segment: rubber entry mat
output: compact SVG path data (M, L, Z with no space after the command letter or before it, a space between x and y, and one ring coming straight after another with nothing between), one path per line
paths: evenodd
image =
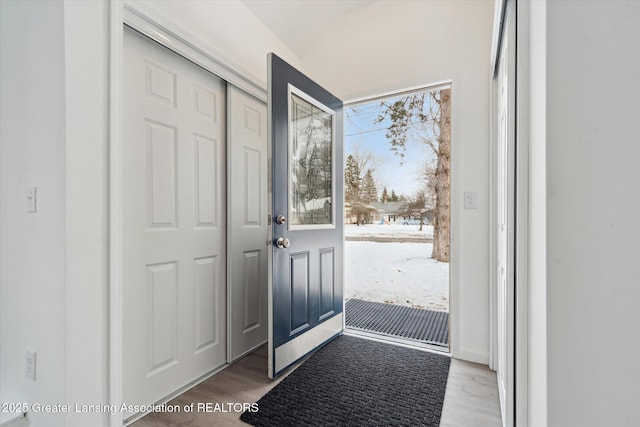
M448 346L448 313L382 303L366 301L357 299L349 299L345 305L346 327L397 337L407 338L425 343L443 346Z

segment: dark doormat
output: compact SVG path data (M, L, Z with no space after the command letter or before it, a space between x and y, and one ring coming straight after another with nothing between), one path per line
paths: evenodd
M410 339L430 344L448 347L448 313L382 303L351 298L345 303L345 323L347 327L392 336Z
M340 336L319 350L257 402L260 409L256 412L244 412L241 416L242 421L257 426L439 426L450 362L450 358L446 356L349 336Z

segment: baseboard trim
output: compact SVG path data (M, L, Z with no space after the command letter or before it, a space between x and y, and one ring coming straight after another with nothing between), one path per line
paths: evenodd
M27 426L27 411L20 413L9 414L5 413L0 416L0 427L20 427Z
M453 358L466 361L480 364L488 366L489 358L488 353L482 353L471 351L464 350L460 350L453 355Z

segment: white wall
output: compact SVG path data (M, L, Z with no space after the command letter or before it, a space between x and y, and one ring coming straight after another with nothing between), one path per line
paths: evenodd
M548 1L547 6L546 37L546 93L547 269L546 308L547 312L548 426L625 426L640 425L638 398L640 347L638 328L640 324L640 282L637 269L640 252L640 196L639 183L640 136L640 58L637 51L640 38L640 1Z
M3 0L0 4L0 175L0 356L0 400L4 402L18 402L59 404L64 402L65 382L64 310L65 302L65 128L65 109L64 12L62 3L45 1L20 2ZM26 348L37 351L37 381L33 382L24 375ZM29 416L35 426L63 426L64 416L50 416L31 412ZM27 213L26 197L29 186L38 186L38 213Z
M153 1L145 0L140 2L155 13L160 14L208 45L218 58L230 60L237 68L250 76L254 76L266 86L267 76L267 53L273 52L295 67L299 67L299 57L278 38L240 1L226 0L207 1L197 0L173 0Z
M452 316L457 316L460 323L457 340L452 342L454 356L482 363L488 363L489 339L489 272L488 268L489 238L489 84L490 54L494 1L382 1L360 8L328 27L326 35L301 59L302 70L342 99L346 100L452 79L452 296ZM464 191L477 191L479 206L478 210L462 210L462 195Z

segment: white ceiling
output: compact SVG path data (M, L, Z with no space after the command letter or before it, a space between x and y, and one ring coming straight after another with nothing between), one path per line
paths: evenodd
M284 43L291 48L298 57L303 57L305 53L334 23L355 9L366 6L374 2L376 0L242 0L252 13L262 22Z

